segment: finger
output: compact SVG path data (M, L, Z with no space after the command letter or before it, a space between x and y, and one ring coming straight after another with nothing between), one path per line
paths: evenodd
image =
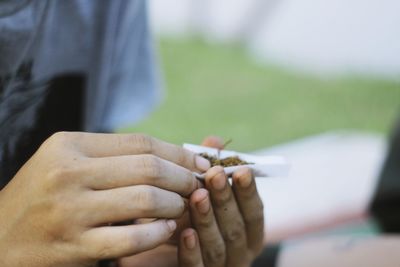
M234 193L246 227L247 236L247 240L249 248L257 255L261 251L263 242L264 225L264 221L263 204L257 190L254 176L253 175L251 169L247 168L242 168L237 171L233 173L233 187Z
M223 139L217 136L208 136L203 140L202 145L205 146L210 147L218 149L224 149L224 143Z
M180 218L174 220L177 224L177 228L174 233L172 237L169 239L168 243L169 245L178 246L179 242L180 234L181 236L182 231L192 226L190 219L190 214L188 209L185 209L184 213L183 214ZM158 220L154 218L141 218L139 219L134 220L134 224L147 223L156 220ZM188 199L183 199L185 203L185 206L188 202Z
M178 266L178 260L177 255L178 251L177 246L169 245L161 245L154 249L143 252L138 255L136 255L129 257L118 259L118 264L114 267L158 267L162 266L167 267L174 267ZM107 267L112 267L110 266L107 265Z
M189 209L185 209L184 214L180 218L175 220L177 223L177 229L174 234L169 241L169 245L170 244L178 245L180 236L183 230L193 226L192 225L190 220L190 216ZM188 200L186 199L184 199L186 205L187 204L188 206Z
M85 167L87 175L85 178L87 186L93 189L98 190L110 189L127 186L145 184L154 186L178 193L183 196L187 196L200 186L199 181L194 177L193 173L185 168L163 159L157 157L153 155L127 155L123 156L119 156L103 158L97 158L88 160Z
M105 134L83 133L77 133L76 141L81 151L88 157L107 157L125 155L152 154L186 168L195 171L203 172L210 168L210 164L209 161L179 146L164 142L155 138L141 134Z
M218 223L219 229L224 240L226 249L226 258L227 260L226 265L231 267L244 266L248 261L246 257L247 245L245 225L231 188L228 182L228 179L222 167L217 166L210 169L206 174L206 187L210 192L211 200L214 213Z
M208 191L204 189L198 189L191 195L190 204L191 218L193 225L197 232L199 237L203 260L204 265L208 267L220 267L225 266L226 258L224 241L219 231L218 226L213 211L209 197Z
M156 247L166 242L176 229L176 223L172 220L160 220L149 223L137 225L119 226L112 226L93 228L82 234L81 241L87 249L86 253L90 258L95 260L117 258L133 255Z
M194 229L189 228L184 230L181 234L178 251L178 261L180 267L204 267L198 237Z
M177 218L181 217L185 209L185 203L181 196L175 193L152 186L140 185L93 192L82 198L89 211L88 219L92 225L97 225L105 223L118 222L140 218Z

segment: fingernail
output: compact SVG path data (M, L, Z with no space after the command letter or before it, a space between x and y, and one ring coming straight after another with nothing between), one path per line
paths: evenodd
M246 188L250 186L252 182L252 177L250 176L246 176L244 177L240 177L238 180L239 186L243 188Z
M221 191L225 188L226 184L226 180L225 175L220 174L218 175L217 175L211 179L211 183L214 189L220 191Z
M204 172L208 170L211 166L209 161L206 159L200 156L196 156L195 161L196 168Z
M207 197L197 203L196 206L199 212L203 214L207 214L210 209L210 204L208 196Z
M167 224L170 229L170 231L175 231L176 227L177 229L177 225L176 222L173 220L167 220Z
M190 234L190 235L184 238L184 242L186 247L189 249L194 249L196 245L196 240L194 234Z

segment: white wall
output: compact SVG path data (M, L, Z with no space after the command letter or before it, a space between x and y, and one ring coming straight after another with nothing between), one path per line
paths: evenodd
M194 32L202 34L205 38L220 41L236 41L239 37L245 43L250 52L263 61L286 65L301 71L316 73L330 74L352 72L370 75L375 75L397 79L400 75L400 0L238 0L150 0L152 22L157 32L166 35L178 35ZM242 31L247 28L247 32Z
M348 71L392 77L400 77L400 1L396 0L337 0L333 1L315 0L286 0L281 3L269 19L265 20L253 39L249 41L250 49L263 58L284 64L291 65L303 70L321 73L332 73Z

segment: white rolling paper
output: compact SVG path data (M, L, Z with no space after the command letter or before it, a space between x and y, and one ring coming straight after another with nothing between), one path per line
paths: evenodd
M222 159L228 157L237 156L244 161L251 163L251 164L236 166L228 167L224 167L225 173L229 176L236 170L241 167L245 166L251 168L253 172L256 177L284 177L288 175L289 169L289 165L287 161L284 157L280 156L271 155L261 156L253 155L226 150L220 150L213 148L190 144L184 144L183 147L195 153L207 153L208 155L218 157ZM201 179L203 179L205 175L196 173L196 176Z

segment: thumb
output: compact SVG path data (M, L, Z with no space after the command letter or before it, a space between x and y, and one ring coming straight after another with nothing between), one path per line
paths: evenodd
M205 146L210 147L218 149L223 149L224 147L224 141L221 137L217 136L208 136L203 140L202 145Z

